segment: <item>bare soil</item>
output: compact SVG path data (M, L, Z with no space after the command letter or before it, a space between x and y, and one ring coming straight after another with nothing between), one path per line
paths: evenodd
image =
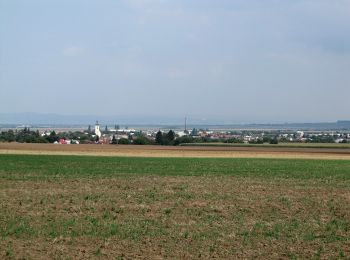
M350 257L350 231L349 227L350 213L350 189L323 185L315 181L281 180L267 180L224 176L218 177L150 177L117 178L93 180L25 181L0 180L1 217L0 225L12 234L0 239L0 259L84 259L88 258L115 259L162 259L166 258L187 259L211 258L228 259L282 259L295 258L334 259ZM113 233L113 224L119 228Z
M334 179L330 172L329 177L309 179L246 177L230 176L141 176L129 175L100 178L76 178L14 179L0 178L0 259L200 259L254 259L350 259L350 191L348 182ZM349 150L343 149L228 147L169 147L155 146L71 145L0 143L0 153L47 154L161 157L244 157L336 159L350 159Z
M175 146L159 146L113 145L70 145L48 144L5 143L0 143L0 154L53 154L57 155L64 154L78 155L123 156L156 157L211 157L234 158L243 158L247 157L260 158L298 158L321 159L341 159L350 160L350 149L346 148L341 149L323 148L297 148L271 147L231 147Z

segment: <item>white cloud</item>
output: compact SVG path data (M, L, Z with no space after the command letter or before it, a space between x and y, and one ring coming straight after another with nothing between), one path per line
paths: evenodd
M65 56L73 57L82 55L85 51L85 49L81 47L77 46L71 46L66 48L62 51L62 54Z

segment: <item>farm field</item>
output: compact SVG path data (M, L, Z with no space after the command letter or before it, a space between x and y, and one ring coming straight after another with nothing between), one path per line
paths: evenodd
M143 145L139 146L135 145L67 145L41 144L10 143L0 143L0 154L41 154L64 155L66 154L75 155L110 156L153 157L212 157L216 158L220 157L225 158L297 158L320 159L343 159L350 160L350 146L339 144L339 146L335 144L322 146L308 145L292 147L281 145L270 145L256 146L252 145L230 146L161 146Z
M350 149L350 143L288 143L268 144L266 143L262 144L230 143L213 142L209 142L207 143L196 143L180 144L183 146L206 146L233 147L250 147L271 148L275 148L273 149L282 148L324 148L339 149L343 149L345 148Z
M331 259L348 259L350 255L350 160L275 159L269 158L178 158L90 156L15 154L0 154L0 258L59 259L91 258L124 259L146 258L151 259L174 258L180 259L217 258L231 258L294 259L298 258Z

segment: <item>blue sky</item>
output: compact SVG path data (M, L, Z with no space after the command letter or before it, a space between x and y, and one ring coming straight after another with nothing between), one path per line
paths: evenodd
M36 112L78 115L168 116L173 117L220 118L234 122L278 122L331 121L350 118L350 0L216 0L171 0L59 0L0 0L0 113L25 112Z

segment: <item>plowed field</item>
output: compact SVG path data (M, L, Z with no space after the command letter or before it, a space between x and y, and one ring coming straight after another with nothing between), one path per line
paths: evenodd
M200 146L148 146L126 145L69 145L47 144L33 144L11 143L0 143L0 154L54 154L58 155L63 154L105 156L124 156L147 157L206 157L229 158L297 158L324 159L350 159L350 148L302 148L298 147L294 148L280 146L262 147L226 147Z
M2 144L0 158L0 259L211 259L350 259L350 160L337 160L348 158L348 153L339 154L332 150L284 151L286 158L281 158L281 151L262 151L255 148L247 151L228 148L157 147L153 146L49 145ZM232 157L277 157L273 158L209 158L210 157ZM302 158L292 159L291 153ZM318 159L323 155L327 159Z

